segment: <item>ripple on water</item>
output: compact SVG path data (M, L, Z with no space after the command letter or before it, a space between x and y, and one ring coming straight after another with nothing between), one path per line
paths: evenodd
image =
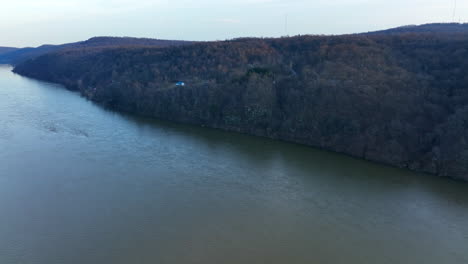
M63 89L14 75L0 68L0 263L74 264L89 263L227 263L360 263L402 263L449 264L468 263L468 186L443 179L423 176L301 146L219 131L139 119L108 112Z

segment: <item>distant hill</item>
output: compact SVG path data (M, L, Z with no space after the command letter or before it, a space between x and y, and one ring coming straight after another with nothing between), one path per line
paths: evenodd
M34 48L31 47L18 49L12 48L0 47L0 64L6 64L17 65L30 59L55 51L79 48L77 49L94 48L131 47L163 47L183 45L194 43L189 41L165 40L145 38L119 37L95 37L84 41L59 45L44 45ZM468 33L468 23L463 24L455 23L432 23L434 24L414 25L409 25L385 30L363 33L358 35L392 35L406 33Z
M2 53L0 47L0 64L7 64L16 65L36 57L55 51L71 49L96 48L123 47L162 47L184 45L192 43L187 41L165 40L142 38L118 37L95 37L88 40L84 41L59 45L43 45L36 48L30 48L32 47L18 49L6 48L11 50L7 50Z
M36 57L47 53L53 51L58 50L59 46L48 45L44 45L36 48L24 48L16 49L12 51L1 54L0 55L0 64L10 64L15 65L19 63L23 62L30 58Z
M11 52L17 49L18 48L6 47L0 47L0 55Z
M118 37L95 37L88 40L81 42L70 44L74 47L95 47L114 46L112 47L119 46L157 46L161 47L183 45L193 43L189 41L165 40L145 38Z
M461 24L459 23L431 23L433 24L413 25L408 25L390 29L371 32L365 33L363 34L390 34L413 33L468 33L468 23Z

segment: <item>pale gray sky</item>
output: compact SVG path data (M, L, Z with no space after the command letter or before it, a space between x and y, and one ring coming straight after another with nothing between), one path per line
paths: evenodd
M409 24L419 24L433 22L453 22L454 0L270 0L129 0L2 0L0 4L0 46L35 46L45 43L56 44L84 40L94 36L127 36L169 39L200 40L220 40L244 36L268 37L285 35L285 16L288 16L288 35L307 34L338 34L371 31ZM457 0L457 10L455 14L455 21L468 22L468 0Z

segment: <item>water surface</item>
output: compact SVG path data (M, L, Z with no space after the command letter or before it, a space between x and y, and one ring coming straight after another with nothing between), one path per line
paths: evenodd
M468 184L387 167L297 145L213 130L140 119L108 111L57 85L40 82L14 75L9 67L0 67L0 264L75 264L234 263L305 263L337 264L396 263L455 264L468 263Z

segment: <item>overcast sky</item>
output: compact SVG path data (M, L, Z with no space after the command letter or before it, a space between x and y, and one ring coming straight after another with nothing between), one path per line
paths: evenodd
M5 0L0 3L0 46L37 46L45 43L56 44L84 40L94 36L127 36L169 39L200 40L221 40L244 36L275 36L305 34L336 34L362 32L388 28L402 25L435 22L468 22L468 0L458 0L455 16L453 14L455 0L266 0L90 0ZM285 28L286 15L288 23Z

